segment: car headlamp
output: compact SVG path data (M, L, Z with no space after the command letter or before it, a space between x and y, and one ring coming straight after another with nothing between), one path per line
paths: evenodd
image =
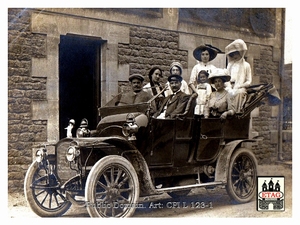
M45 159L46 155L46 149L44 148L40 148L40 149L36 151L35 158L35 159L37 162L41 162Z
M70 162L71 162L77 157L81 154L80 153L79 149L75 146L71 146L67 149L66 156L67 160Z
M123 126L122 131L123 135L127 137L129 136L130 140L136 140L135 135L138 131L139 127L135 122L135 118L134 114L130 113L126 116L126 121Z
M133 123L125 123L123 126L122 132L125 137L126 135L126 137L138 132L139 127L138 126L137 124Z
M140 127L146 127L148 124L148 120L147 116L143 114L137 115L135 116L134 114L130 113L129 113L126 118L126 122L124 124L122 128L122 132L124 136L128 137L128 140L136 140L135 134L138 133Z
M89 137L90 135L90 130L88 128L88 120L84 118L85 119L82 119L80 126L77 130L76 133L76 137L78 138L85 137Z

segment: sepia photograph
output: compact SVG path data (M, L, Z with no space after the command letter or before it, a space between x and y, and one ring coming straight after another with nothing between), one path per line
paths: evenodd
M240 218L277 218L290 219L295 217L295 202L293 190L293 138L292 79L293 75L291 12L289 7L280 6L258 7L205 7L200 5L183 7L169 6L134 7L129 6L85 7L53 7L9 6L5 9L7 18L7 104L7 178L8 218L26 219L35 218L79 219L100 218L137 218L141 223L146 218L157 219L170 218L200 219Z

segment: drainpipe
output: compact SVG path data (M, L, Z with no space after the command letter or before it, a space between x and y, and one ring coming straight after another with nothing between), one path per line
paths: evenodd
M282 9L282 25L281 40L282 38L281 47L282 51L281 52L280 72L280 92L279 92L281 100L279 107L279 116L278 127L279 125L278 134L278 159L279 161L283 161L284 160L283 156L282 143L283 119L283 90L282 92L283 85L282 85L284 73L285 73L284 65L285 61L284 59L285 55L284 53L285 51L285 26L286 18L285 20L286 14L286 13L285 9Z

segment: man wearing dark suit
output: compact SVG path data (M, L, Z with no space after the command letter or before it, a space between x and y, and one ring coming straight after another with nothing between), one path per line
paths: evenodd
M160 105L159 109L154 115L155 118L163 119L168 118L176 118L177 113L178 114L182 114L184 112L190 96L186 94L180 90L182 83L181 84L182 78L182 77L178 75L172 75L168 77L169 84L170 82L170 87L173 93L174 94L170 95L163 99L162 103Z

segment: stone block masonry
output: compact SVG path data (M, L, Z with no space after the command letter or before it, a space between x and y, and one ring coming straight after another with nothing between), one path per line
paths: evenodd
M32 100L46 100L46 85L47 79L44 77L31 77L31 61L32 57L41 58L45 57L46 45L45 35L33 34L30 30L30 11L19 9L9 9L8 12L8 186L9 192L19 192L23 191L23 184L25 175L28 168L32 161L32 148L34 143L47 141L47 122L42 120L32 120Z
M259 117L253 117L252 124L253 129L259 133L259 135L263 137L263 141L260 141L257 147L254 152L258 160L259 164L268 164L277 160L277 153L278 143L272 143L271 140L272 131L278 131L279 125L277 117L272 117L272 107L267 105L262 105L259 109ZM253 64L254 71L251 73L259 77L259 83L274 83L274 76L278 76L279 72L279 62L273 60L272 47L268 46L260 46L260 54L259 58L254 60L254 66ZM276 89L280 87L275 84Z
M119 64L129 64L129 74L138 73L142 74L145 78L145 82L148 82L148 74L150 70L153 66L159 66L164 72L164 78L166 79L169 74L169 69L170 65L173 61L177 61L182 64L184 69L187 69L188 54L187 50L179 49L179 34L176 32L167 31L156 29L145 28L135 27L131 27L130 32L130 44L119 44L118 57Z

